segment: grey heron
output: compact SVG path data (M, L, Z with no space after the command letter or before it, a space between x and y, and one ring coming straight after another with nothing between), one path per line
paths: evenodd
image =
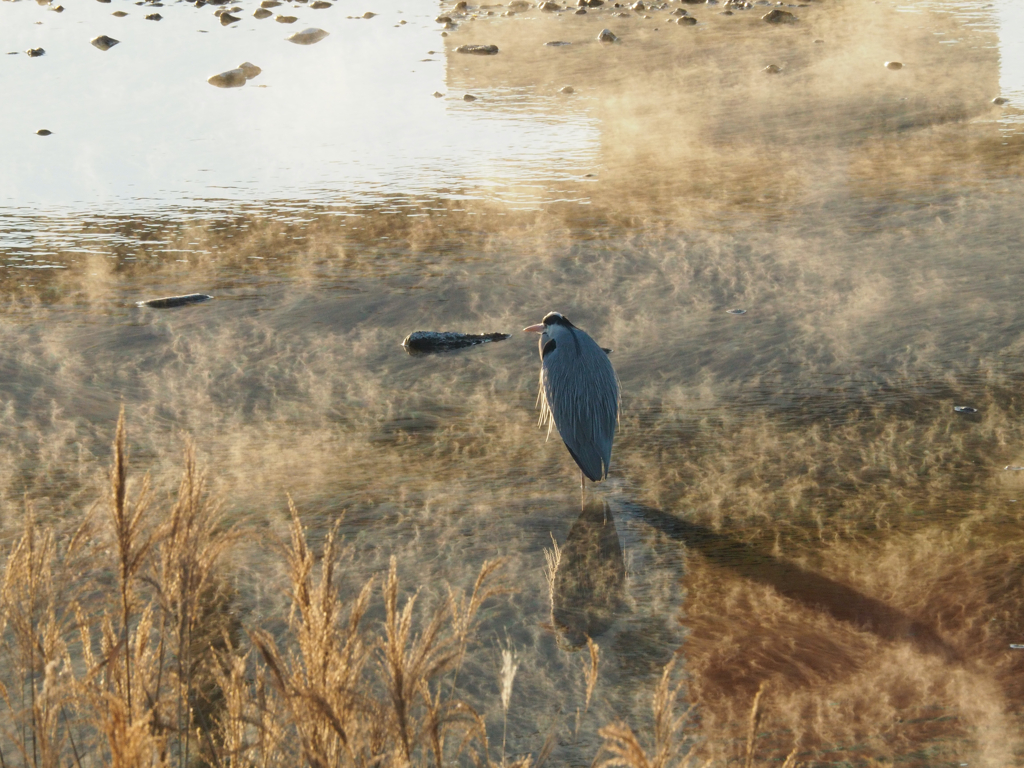
M558 312L549 312L540 324L527 327L523 330L540 334L539 347L541 359L540 386L538 401L541 410L540 425L547 426L548 434L555 428L581 471L581 493L585 487L585 477L597 483L607 476L617 423L620 398L618 380L607 353L587 334Z

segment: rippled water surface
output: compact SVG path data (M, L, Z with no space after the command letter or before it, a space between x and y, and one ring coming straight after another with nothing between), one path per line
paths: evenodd
M485 558L503 556L514 594L488 607L483 637L466 666L472 697L500 743L499 644L512 643L521 662L508 716L508 754L538 752L553 721L564 720L552 761L590 765L601 725L619 719L650 730L650 696L666 662L677 657L694 740L715 760L743 759L751 697L766 680L763 756L786 756L796 743L808 764L1013 765L1023 760L1024 632L1024 400L1024 228L1024 18L1019 2L817 0L791 7L796 23L767 25L762 4L725 15L725 4L543 10L389 0L342 0L321 11L296 2L273 9L299 17L292 25L253 17L253 0L237 2L239 22L222 26L211 5L73 2L63 11L25 0L0 4L0 137L0 535L14 536L26 498L58 529L103 494L117 409L125 405L133 464L165 497L174 486L185 436L191 434L232 519L250 533L231 560L243 621L278 626L287 612L283 570L272 543L285 536L289 494L317 541L344 510L343 533L355 545L353 584L397 561L404 580L435 595L445 582L468 586ZM537 339L518 331L557 309L611 350L624 401L610 477L580 505L577 471L565 447L536 427ZM408 356L399 343L414 329L512 333L512 338L445 355ZM587 635L601 646L601 674L589 713L576 725ZM263 71L241 88L215 89L206 79L249 60ZM137 308L136 301L201 291L215 300L174 310ZM284 40L309 26L331 34L311 47ZM497 44L496 56L457 54L460 44ZM554 541L564 559L550 583L543 570ZM101 33L121 41L107 52L89 45ZM678 26L677 7L699 20Z

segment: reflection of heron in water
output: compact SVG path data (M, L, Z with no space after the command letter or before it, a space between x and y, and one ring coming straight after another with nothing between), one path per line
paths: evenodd
M625 580L625 566L619 536L608 504L602 500L586 505L570 529L564 545L560 548L556 544L553 556L549 556L548 578L551 598L552 623L562 644L577 648L609 629L613 624L623 604Z

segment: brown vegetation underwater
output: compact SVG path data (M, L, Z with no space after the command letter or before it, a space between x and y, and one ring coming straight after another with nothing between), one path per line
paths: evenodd
M480 612L508 595L501 560L484 561L470 591L451 589L431 607L400 585L394 556L382 579L371 578L348 600L338 586L349 552L334 525L315 554L292 502L290 540L279 547L291 588L287 624L274 633L255 616L239 619L229 575L238 530L227 525L188 443L178 492L167 510L158 515L148 480L129 479L125 422L122 411L114 445L109 493L68 536L36 521L27 502L23 533L4 554L0 617L1 667L0 765L51 766L501 765L538 766L549 761L556 741L576 738L599 685L600 647L588 636L579 659L582 698L573 718L555 719L532 753L513 757L488 739L487 716L466 701L459 674L469 646L481 643ZM964 525L952 533L892 533L879 554L837 538L827 566L813 569L781 557L769 546L649 508L639 513L652 527L696 553L683 583L704 598L687 606L686 677L669 660L654 690L651 719L636 730L622 720L604 723L592 765L638 768L699 765L819 765L947 764L968 749L982 765L1016 765L1024 655L1007 649L1007 639L1021 636L1023 554L1010 537ZM511 646L502 650L498 682L501 716L506 719L519 660ZM601 518L589 508L573 547ZM555 545L553 568L572 553Z
M447 599L432 609L421 609L415 594L402 599L394 558L379 586L371 577L352 601L344 602L334 575L346 556L334 525L318 557L310 549L296 509L290 502L291 540L282 547L292 591L285 647L260 626L241 627L232 610L224 562L237 533L225 524L189 443L177 497L161 523L154 525L148 476L130 490L124 411L116 432L109 498L94 508L72 536L58 538L50 527L38 525L27 503L23 534L5 555L0 606L0 637L5 655L0 686L5 716L0 721L0 765L223 766L445 765L454 764L535 766L546 762L558 731L553 726L537 754L508 759L492 749L483 717L459 697L458 675L468 644L476 641L477 615L484 604L503 593L495 584L501 561L485 561L469 594L448 588ZM600 765L667 765L683 746L678 733L684 719L673 714L679 688L670 686L670 663L656 692L653 754L648 755L628 725L614 724L601 731L607 741ZM586 714L598 677L599 647L588 638L589 655L582 668L587 698L575 721ZM517 665L510 648L502 652L501 703L506 714ZM379 628L367 628L366 615L378 592L384 614Z

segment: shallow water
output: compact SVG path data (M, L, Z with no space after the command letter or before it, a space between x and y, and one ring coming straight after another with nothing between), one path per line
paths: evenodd
M296 24L253 19L251 1L226 28L207 6L112 3L52 9L25 1L0 5L2 52L44 47L46 55L2 58L5 109L0 114L0 286L0 497L4 538L16 531L26 494L54 526L75 519L102 491L118 407L126 406L133 465L166 494L173 489L185 433L192 434L233 519L255 534L232 563L244 620L278 624L286 611L283 569L264 554L285 532L288 493L318 538L345 509L344 533L355 546L352 585L398 556L403 579L434 593L444 581L468 585L485 558L502 555L517 594L488 608L484 638L466 672L470 692L500 739L498 639L512 641L521 663L509 715L509 754L539 751L553 717L569 723L552 758L560 764L590 764L602 724L618 719L649 729L651 690L674 654L697 720L692 735L715 757L742 755L752 695L767 680L764 757L787 755L797 738L815 765L898 759L913 765L1008 765L1020 760L1023 653L1021 549L1024 482L1021 416L1024 169L1024 20L1015 2L809 2L794 25L766 26L762 6L721 16L722 6L683 6L701 23L681 28L665 10L592 9L585 15L472 7L445 38L433 18L449 7L345 0L324 11L283 5ZM576 469L563 446L536 427L536 341L516 332L556 308L612 350L624 407L610 475L581 516ZM513 338L454 354L408 357L399 343L412 330L514 333ZM571 737L583 690L581 632L595 634L603 659L594 705ZM214 89L206 79L248 60L264 71L240 89ZM184 293L211 293L214 301L165 311L138 307L136 301ZM567 561L550 592L543 569L554 537ZM310 47L283 38L312 25L331 33ZM455 54L459 44L498 44L496 57ZM105 53L88 44L100 33L123 41ZM599 574L591 586L568 583L571 573ZM610 46L595 39L605 26L621 38Z

